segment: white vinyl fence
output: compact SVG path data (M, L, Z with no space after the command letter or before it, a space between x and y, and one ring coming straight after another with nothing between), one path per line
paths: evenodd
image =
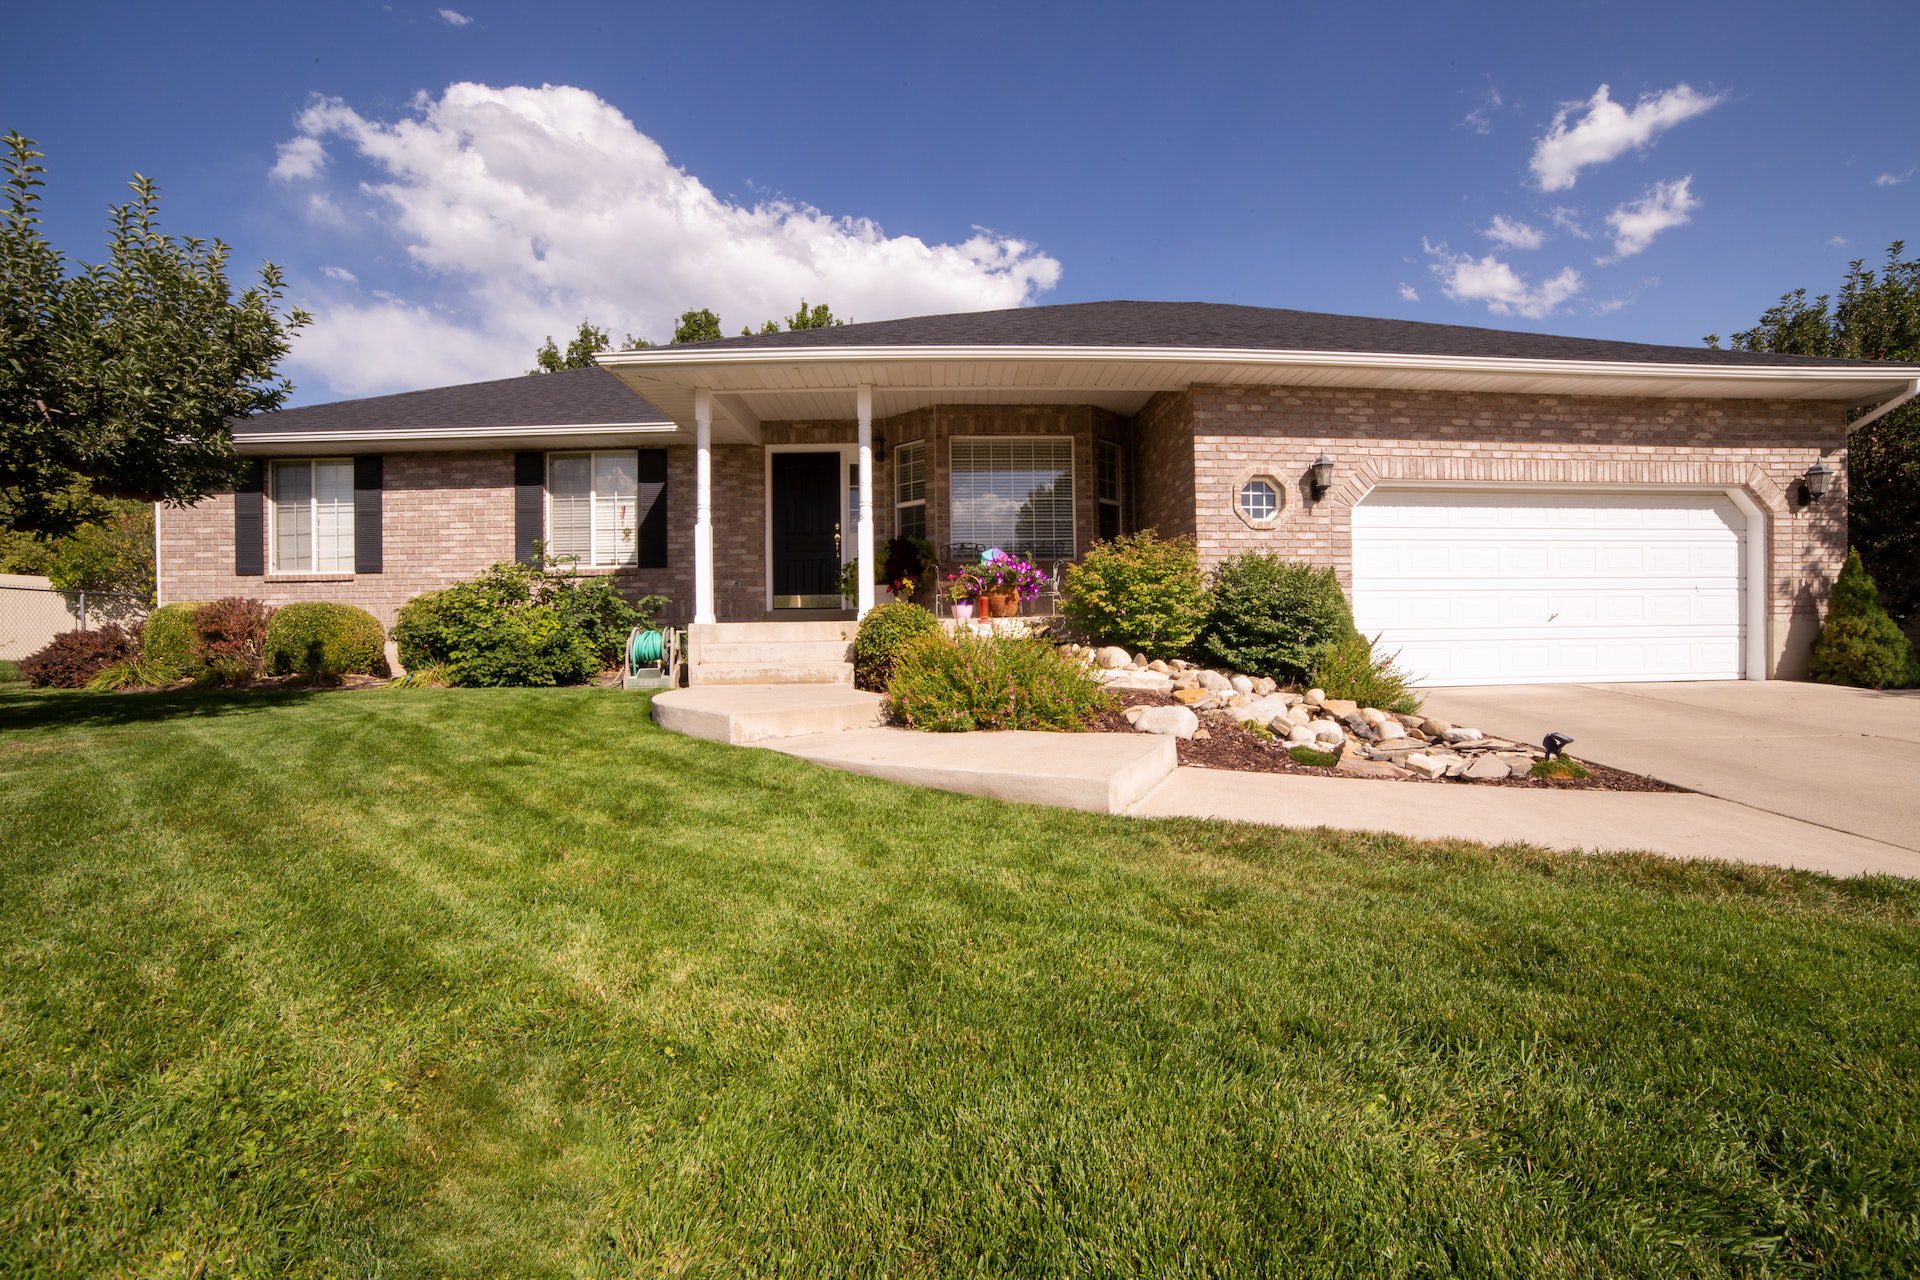
M32 654L61 632L116 623L127 625L146 617L146 603L136 597L109 593L69 591L53 588L47 578L22 575L0 575L0 660L17 660Z

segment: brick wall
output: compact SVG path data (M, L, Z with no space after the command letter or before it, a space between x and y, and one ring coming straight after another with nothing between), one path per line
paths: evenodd
M188 509L162 508L156 525L161 602L209 600L233 594L260 598L275 606L307 599L359 604L389 626L401 604L416 595L467 580L492 563L514 559L513 456L509 451L388 454L383 463L383 573L320 576L241 576L234 573L233 499L222 494ZM653 592L673 598L672 617L691 612L693 449L682 446L668 449L668 569L622 570L613 575L629 597Z
M1132 473L1140 479L1133 488L1133 508L1137 527L1154 529L1163 537L1195 535L1193 398L1189 392L1157 393L1133 419Z
M1351 509L1375 484L1406 481L1521 482L1545 485L1680 484L1743 489L1767 514L1774 675L1801 675L1827 592L1845 556L1845 412L1839 404L1727 400L1668 400L1340 390L1199 387L1190 396L1197 534L1204 562L1254 548L1333 565L1351 587ZM1283 507L1274 529L1253 529L1240 519L1231 506L1240 481L1253 470L1271 473L1283 488ZM1812 463L1823 458L1840 473L1826 500L1797 510L1788 501L1793 485ZM1335 488L1318 503L1309 503L1304 472L1321 452L1336 461ZM1136 426L1142 442L1181 439L1177 425L1159 423L1147 431L1145 412ZM1153 465L1149 474L1167 474L1171 468Z

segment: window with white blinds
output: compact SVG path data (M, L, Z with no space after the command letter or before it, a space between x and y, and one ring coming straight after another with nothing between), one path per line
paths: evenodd
M926 499L925 446L923 441L913 441L898 446L894 452L894 468L896 492L895 536L925 537L926 533Z
M352 459L274 460L269 474L271 571L277 573L350 573L354 571L354 476Z
M637 558L638 502L638 459L634 450L550 454L548 474L548 512L546 550L550 558L596 568L634 564Z
M1069 559L1075 554L1072 443L1067 437L998 437L954 439L951 444L952 543L957 546L1001 549L1043 559Z

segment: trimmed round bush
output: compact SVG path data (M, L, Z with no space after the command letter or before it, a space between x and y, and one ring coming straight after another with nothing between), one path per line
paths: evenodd
M1194 542L1187 538L1161 540L1150 529L1093 545L1079 563L1067 567L1062 610L1075 627L1097 643L1117 645L1158 658L1183 657L1199 632L1206 616L1204 583Z
M592 679L608 661L609 646L615 662L630 619L647 617L617 597L559 575L548 575L533 567L504 562L488 569L472 581L416 597L400 609L393 634L404 666L411 670L437 668L461 686L546 686L580 684ZM650 612L660 602L651 596L641 604Z
M898 654L914 637L940 632L939 622L926 610L909 602L896 602L876 606L860 622L853 648L856 684L863 689L884 692L891 677Z
M1877 689L1920 686L1920 665L1912 644L1879 602L1876 584L1865 569L1857 550L1851 550L1833 590L1826 621L1811 654L1811 676L1818 682Z
M1212 572L1207 619L1196 644L1200 655L1209 663L1256 676L1293 681L1309 674L1327 646L1354 638L1359 632L1333 569L1286 561L1267 553L1245 553L1222 562Z
M274 674L297 674L318 679L334 679L347 674L384 674L386 667L384 652L385 631L373 615L354 605L326 602L299 602L280 607L272 616L267 627L264 656L267 671Z
M177 602L158 607L146 619L141 635L141 657L146 664L167 669L183 677L196 673L201 665L195 653L194 615L201 606L200 602Z
M940 632L925 633L910 640L898 655L888 691L891 710L907 727L936 732L961 732L977 730L1081 730L1091 728L1101 712L1112 706L1111 697L1081 664L1042 638L982 635L964 629L951 638Z

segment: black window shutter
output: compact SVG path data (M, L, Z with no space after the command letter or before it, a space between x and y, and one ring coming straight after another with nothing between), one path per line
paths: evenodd
M514 453L515 486L514 513L516 559L525 564L538 563L537 544L544 540L545 454L535 451Z
M264 462L249 463L247 473L234 492L234 562L236 576L262 576L265 570L264 523Z
M361 574L376 574L383 572L383 457L379 455L361 455L354 458L354 570Z
M638 459L637 517L637 565L643 568L665 568L668 562L667 489L667 451L663 449L639 450Z

